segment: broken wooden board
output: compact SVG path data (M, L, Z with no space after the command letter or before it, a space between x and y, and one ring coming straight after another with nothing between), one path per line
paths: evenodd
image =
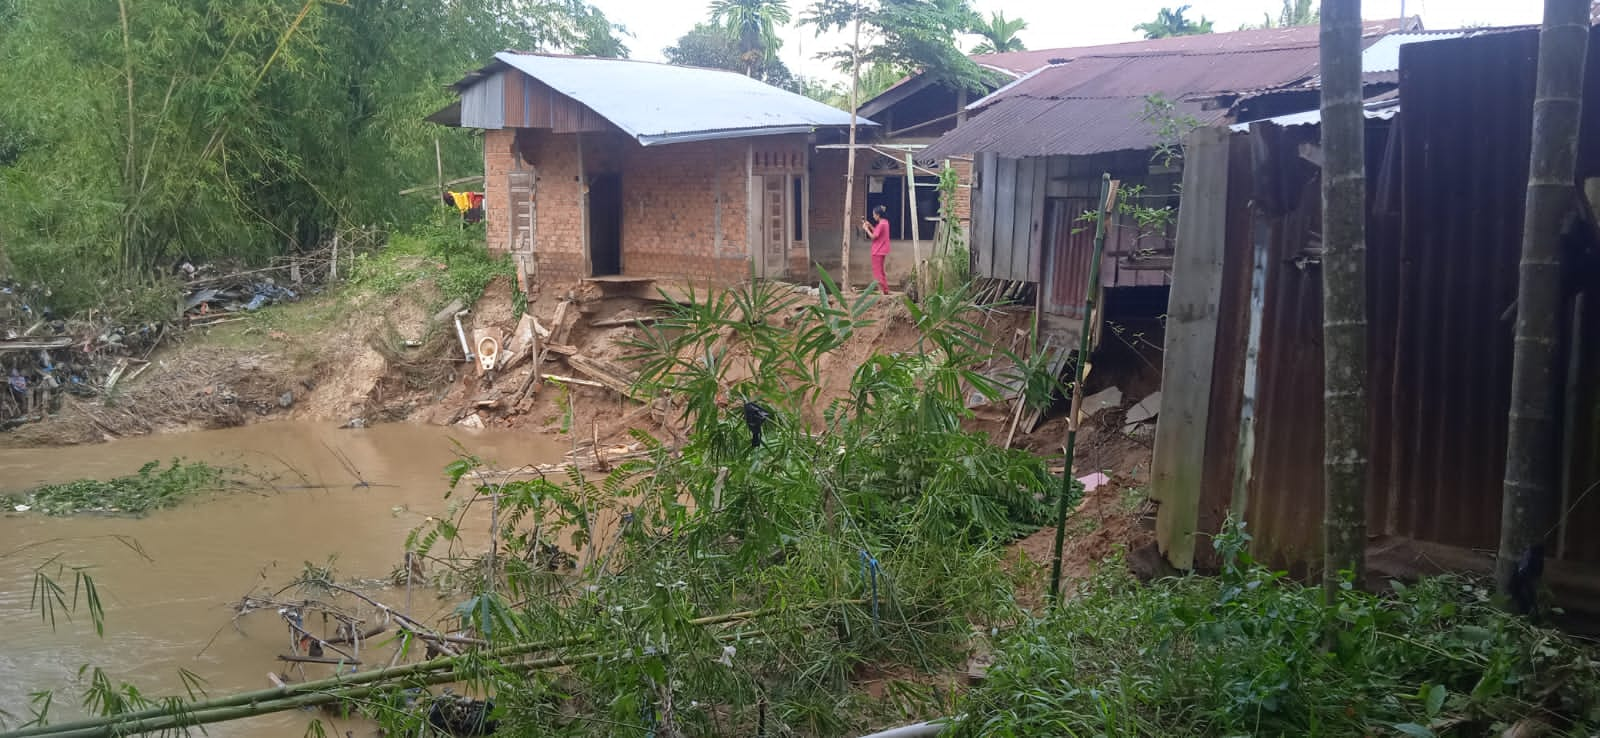
M636 378L632 372L609 361L584 356L580 354L575 354L567 358L567 362L573 367L618 393L641 402L648 402L650 398L634 388Z
M544 380L557 382L565 384L603 388L608 386L600 382L567 376L552 374L542 374L541 376Z
M0 352L30 350L47 350L65 348L73 345L76 341L71 337L61 337L50 339L30 339L0 340Z
M458 313L465 308L465 303L459 298L454 300L433 315L431 319L431 323L441 323L449 321Z
M661 321L663 316L651 315L616 318L589 322L589 326L593 328L606 328L640 326L649 325Z
M549 335L542 337L549 339L551 343L565 343L570 333L573 321L569 321L569 308L573 304L571 300L564 300L559 303L552 319L552 323Z

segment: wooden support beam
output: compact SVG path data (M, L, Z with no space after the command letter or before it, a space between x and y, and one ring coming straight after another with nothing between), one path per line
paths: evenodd
M1204 467L1220 294L1224 262L1228 193L1228 129L1201 128L1191 134L1185 152L1183 190L1164 355L1162 411L1158 421L1152 464L1151 498L1158 502L1157 541L1168 561L1179 570L1192 570Z

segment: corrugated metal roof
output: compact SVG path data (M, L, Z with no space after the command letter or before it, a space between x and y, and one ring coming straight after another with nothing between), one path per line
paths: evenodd
M581 103L646 146L723 138L808 132L819 127L849 126L851 114L734 72L629 60L533 54L507 51L496 54L494 63L464 78L454 86L458 92L483 81L496 70L510 67ZM877 125L869 120L857 119L863 125Z
M1311 110L1302 112L1284 115L1257 121L1249 121L1229 126L1232 132L1247 132L1253 123L1269 123L1282 127L1291 127L1305 125L1320 125L1320 110ZM1369 120L1390 120L1400 112L1400 101L1394 93L1386 93L1381 97L1370 99L1364 102L1364 117Z
M1091 56L1236 53L1290 46L1317 46L1320 30L1317 25L1284 28L1262 29L1161 38L1091 46L1044 49L972 56L973 60L982 65L1020 75L1051 64L1056 59L1068 60ZM1374 36L1395 32L1403 27L1399 18L1364 22L1363 36Z
M1143 97L1068 99L1043 99L1028 97L1015 97L1000 101L982 112L983 125L966 125L946 134L918 154L918 160L931 161L973 152L993 153L1004 158L1057 155L1082 155L1115 151L1149 149L1159 141L1153 124L1143 121L1146 103ZM1205 110L1197 102L1177 102L1178 113L1195 116L1203 125L1214 124L1226 114L1226 110Z
M1035 61L1067 58L1029 73L971 106L980 113L939 139L922 154L930 160L956 155L990 153L1003 157L1089 154L1151 147L1158 142L1155 126L1143 120L1148 96L1159 94L1175 102L1179 113L1190 115L1206 126L1226 119L1226 106L1206 105L1207 100L1221 95L1278 88L1304 83L1316 73L1319 57L1317 26L1234 32L1046 52L1028 52ZM1367 22L1362 32L1369 41L1397 29L1399 21ZM1006 56L1021 64L1019 53Z
M1080 47L1064 47L968 56L975 64L1014 79L1063 61L1092 56L1131 56L1155 54L1204 54L1222 52L1247 52L1257 49L1310 44L1314 46L1318 41L1319 28L1315 25L1286 28L1261 29L1133 41ZM924 76L919 73L902 79L878 95L862 103L858 109L869 115L927 84ZM1405 26L1399 18L1367 22L1363 34L1370 36L1394 32Z

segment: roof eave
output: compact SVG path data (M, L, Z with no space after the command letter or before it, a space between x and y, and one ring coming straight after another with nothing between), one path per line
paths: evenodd
M758 128L750 128L671 132L652 134L638 134L633 137L644 147L697 142L811 133L817 129L847 127L835 125L793 125ZM863 118L858 121L858 125L874 127L879 125Z

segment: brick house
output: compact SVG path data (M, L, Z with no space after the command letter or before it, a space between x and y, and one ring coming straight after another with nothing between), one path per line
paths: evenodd
M851 117L845 112L732 72L627 60L507 52L454 85L462 100L428 119L436 123L483 130L487 237L490 252L513 254L524 274L544 284L592 278L635 278L723 284L751 277L779 279L807 275L810 265L812 205L809 167L815 143L838 140Z

